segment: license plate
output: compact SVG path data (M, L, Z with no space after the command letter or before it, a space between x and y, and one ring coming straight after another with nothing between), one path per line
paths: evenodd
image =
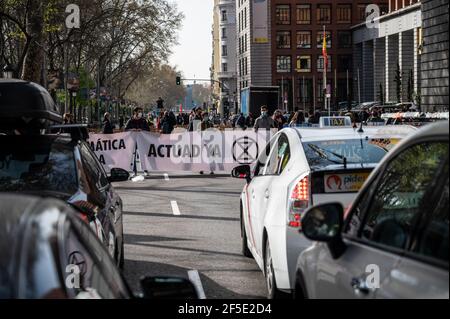
M351 174L329 174L324 176L325 193L339 193L358 192L361 188L369 176L369 173L353 173Z

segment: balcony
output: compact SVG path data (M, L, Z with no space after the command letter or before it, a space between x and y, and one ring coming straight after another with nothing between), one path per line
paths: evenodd
M217 75L218 79L230 79L234 77L236 77L236 72L233 72L229 71L227 72L218 72Z

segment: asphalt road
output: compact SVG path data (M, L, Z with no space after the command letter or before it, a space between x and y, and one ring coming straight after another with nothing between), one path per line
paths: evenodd
M198 271L205 294L207 299L232 299L265 298L266 294L265 281L262 273L253 259L244 258L241 254L241 243L239 213L239 197L245 182L223 176L177 175L169 174L168 179L161 174L152 176L141 182L133 182L119 183L114 185L124 201L125 259L125 276L135 290L139 290L139 279L144 276L172 275L187 277L190 270Z

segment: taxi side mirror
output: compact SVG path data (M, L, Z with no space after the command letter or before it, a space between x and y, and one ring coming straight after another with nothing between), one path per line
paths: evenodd
M248 183L249 182L251 181L251 169L250 165L242 165L233 169L232 172L231 176L234 178L242 179L246 179Z

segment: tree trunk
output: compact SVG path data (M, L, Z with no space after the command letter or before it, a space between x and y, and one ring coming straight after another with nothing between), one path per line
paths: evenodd
M27 20L27 32L31 37L31 41L25 60L22 77L25 80L42 84L45 86L45 83L41 83L41 78L44 61L44 52L41 46L43 44L44 10L45 1L35 0L30 0L29 10Z

